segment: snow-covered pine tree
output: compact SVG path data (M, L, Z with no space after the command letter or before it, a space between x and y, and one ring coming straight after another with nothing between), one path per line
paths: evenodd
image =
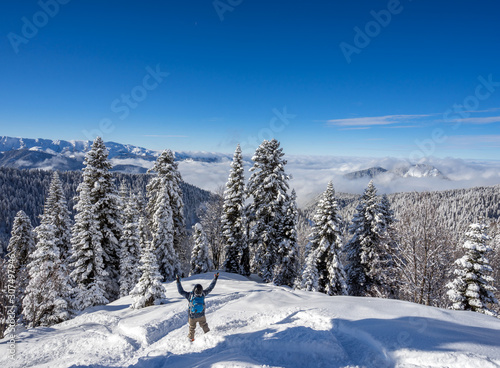
M131 307L136 309L161 304L163 299L165 299L165 294L166 290L161 282L162 277L159 271L155 253L156 253L152 246L151 242L143 251L141 258L141 264L140 269L142 273L138 282L130 293L134 300Z
M282 219L282 239L278 246L277 259L274 269L273 282L276 285L284 285L292 287L294 286L298 275L299 260L296 225L298 216L298 211L296 201L296 191L293 189L291 194L286 202L285 202L283 211L285 215Z
M72 269L70 276L76 285L73 306L75 310L82 310L88 307L105 304L109 303L108 296L106 291L107 273L104 269L103 252L101 244L102 234L99 230L98 217L91 202L87 182L82 182L78 188L79 193L78 202L75 206L76 212L74 225L72 229L72 251L70 268Z
M258 148L252 158L254 165L250 170L252 173L247 186L247 193L253 200L249 207L253 221L249 238L249 243L254 250L253 269L263 278L264 282L271 282L274 277L273 273L278 255L279 245L283 239L283 232L282 228L285 204L288 200L287 190L289 177L285 172L286 160L283 159L284 154L280 144L275 138L270 141L264 140Z
M383 216L380 211L377 199L376 190L372 180L370 181L361 199L361 203L357 206L355 215L349 228L349 232L353 235L345 247L347 264L346 265L346 279L349 295L358 296L365 296L374 295L374 286L380 286L378 276L380 272L379 265L379 258L382 253L381 248L382 238L385 227Z
M224 199L222 219L225 261L223 267L226 272L236 273L244 275L249 275L249 262L243 263L243 255L247 248L246 227L244 212L245 196L245 190L243 160L241 149L239 143L234 154L229 176L224 193Z
M384 194L381 199L379 206L380 214L381 212L383 218L384 228L380 250L378 267L380 272L379 271L378 278L379 282L375 286L375 291L376 295L393 299L397 299L400 287L400 279L398 273L398 263L404 262L399 252L399 248L397 242L397 235L394 227L396 220L394 216L394 212L391 208L391 204L386 194Z
M77 190L79 193L78 201L81 201L81 194L82 190L80 186L85 186L88 193L88 198L90 209L94 214L96 222L95 227L100 243L102 254L103 263L106 274L102 274L105 288L108 297L110 301L114 300L119 297L119 284L120 262L119 256L120 248L120 241L122 229L120 209L120 201L110 170L112 166L108 159L108 152L101 138L97 137L94 141L90 150L85 156L83 172L83 180Z
M454 263L457 268L453 271L456 276L454 280L446 285L449 289L447 294L453 304L451 309L460 310L468 310L490 315L497 316L497 314L491 307L491 305L497 305L498 301L494 295L493 278L489 275L493 272L486 254L493 251L487 242L491 239L487 234L487 226L483 223L470 224L469 230L466 234L466 240L463 245L465 255Z
M49 193L44 206L44 212L41 218L41 224L49 224L54 225L54 239L56 247L59 249L62 262L68 265L71 252L71 222L70 213L59 176L58 172L54 172L52 178L49 189Z
M201 224L196 223L194 227L194 231L193 235L194 245L192 250L191 261L191 268L190 275L193 275L208 272L213 269L213 265L210 259L208 249L208 242L205 233Z
M317 249L311 249L311 243L306 244L305 259L305 264L304 264L300 280L300 282L298 278L295 287L306 291L319 291L319 277L317 265Z
M43 223L35 229L37 236L36 250L29 256L31 260L27 267L29 274L29 281L23 301L23 315L28 327L47 326L62 322L70 318L70 311L71 307L70 303L72 291L66 265L61 259L61 255L56 235L56 227L48 223L47 215L45 219L47 223Z
M347 291L345 271L341 259L342 244L341 225L342 221L338 212L337 202L332 182L329 182L325 191L319 200L314 218L314 224L310 238L310 250L316 259L316 263L315 268L318 275L318 284L317 291L325 293L329 295L345 295ZM311 285L310 276L312 272L308 269L312 266L306 264L305 275L305 285Z
M132 196L126 202L126 206L123 215L123 232L121 240L120 259L120 297L127 296L138 281L140 276L140 270L138 269L141 253L139 227L139 212L137 206L136 197Z
M184 235L184 221L182 192L180 188L181 177L178 169L178 165L174 160L174 154L169 150L165 150L158 158L154 165L148 172L155 172L158 174L152 177L147 186L147 191L149 199L147 208L150 218L150 226L152 237L152 246L156 255L160 273L165 281L174 279L175 275L181 273L181 265L179 259L180 246Z
M22 310L22 300L25 294L25 290L28 284L29 276L27 266L30 261L29 256L35 249L35 243L33 229L30 220L24 211L19 211L16 215L13 223L10 240L8 244L7 251L8 266L10 271L14 276L15 282L15 300L14 304L16 308L16 321L21 314Z

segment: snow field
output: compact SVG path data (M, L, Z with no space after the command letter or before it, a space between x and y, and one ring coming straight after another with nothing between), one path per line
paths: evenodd
M207 320L211 330L206 336L198 326L194 343L187 340L187 301L177 294L175 283L166 283L167 304L135 310L128 308L132 301L130 297L122 298L106 306L90 308L72 320L47 328L33 329L18 333L17 354L15 361L7 359L7 340L0 340L0 367L216 367L220 368L265 367L474 367L500 367L500 320L476 313L451 311L404 302L371 298L330 297L323 294L300 291L259 283L237 275L222 273L213 292L207 298ZM183 280L184 290L190 290L197 282L207 287L213 275L209 273L194 276Z

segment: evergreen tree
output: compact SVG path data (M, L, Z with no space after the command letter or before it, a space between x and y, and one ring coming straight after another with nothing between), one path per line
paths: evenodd
M278 255L279 246L283 238L283 229L282 229L285 205L288 200L287 190L289 177L285 172L284 167L287 161L283 159L284 154L278 141L274 139L270 141L264 140L258 148L252 158L254 165L250 170L252 174L248 181L247 192L253 200L249 207L253 221L249 242L254 251L253 268L265 282L271 282L274 277L273 273Z
M245 194L243 160L240 145L237 145L231 165L231 169L224 193L224 199L222 219L225 261L223 267L226 272L237 273L244 275L249 275L249 262L243 262L243 256L247 249L246 228L244 212Z
M493 293L496 289L492 286L493 279L489 274L493 271L486 256L493 249L486 243L491 239L487 234L487 226L482 223L470 225L469 230L466 234L466 240L463 245L466 254L455 262L456 268L454 272L456 276L454 280L446 285L449 288L448 295L453 304L451 309L460 310L468 310L496 316L496 312L490 308L490 305L498 305L498 301L495 297Z
M139 212L137 208L137 200L132 196L127 202L123 215L124 227L121 241L120 264L120 296L122 297L128 295L132 289L138 282L140 275L138 267L141 253L140 247L139 220Z
M303 284L308 286L313 284L309 279L314 273L310 271L311 263L315 257L315 263L314 267L318 276L317 285L317 291L325 293L329 295L345 295L347 291L345 279L346 278L340 255L342 249L341 224L341 219L338 210L337 202L332 182L329 182L326 190L318 203L314 219L314 224L310 238L310 257L312 258L306 266Z
M311 243L308 243L306 247L305 258L305 263L302 272L301 279L296 281L296 287L303 290L308 291L319 291L319 278L317 257L317 253L316 249L311 249Z
M176 274L181 274L181 266L179 258L179 253L184 235L184 221L182 192L180 188L181 178L178 168L178 164L174 160L174 154L169 150L165 150L158 158L154 165L148 172L157 172L156 176L152 177L147 186L147 190L149 199L148 206L148 211L150 218L150 227L152 235L152 246L155 252L158 262L160 272L164 280L173 280Z
M273 282L276 285L285 285L293 287L297 278L299 256L298 254L297 235L296 226L298 215L298 211L296 201L296 193L293 189L291 194L284 206L284 214L282 228L282 239L278 246L277 259L274 269Z
M21 315L22 307L22 303L29 280L29 276L27 266L30 261L29 256L35 249L35 245L33 229L30 220L24 211L19 211L15 217L12 229L11 236L7 249L7 254L9 269L14 276L15 283L15 302L14 300L16 319Z
M151 243L144 249L141 258L141 265L140 269L142 272L140 279L130 294L135 299L131 307L136 309L161 304L163 299L165 299L165 289L161 282L162 277L159 272L158 266L155 253Z
M379 273L379 258L382 253L380 249L385 225L377 201L376 190L371 180L361 199L361 202L356 209L357 212L352 221L349 231L353 236L346 246L346 256L347 260L346 271L348 291L349 295L360 296L365 296L372 295L374 287L379 285L378 275Z
M102 234L99 230L98 215L94 212L86 182L82 182L79 187L79 199L75 208L78 212L75 216L75 223L73 227L72 243L73 249L70 266L72 270L70 276L76 285L75 296L73 302L73 307L77 310L82 310L88 307L105 304L109 302L106 290L106 282L108 274L104 269L104 265L102 243Z
M391 204L386 194L384 194L379 205L379 209L383 219L384 228L381 246L381 252L378 259L379 263L378 267L379 269L378 279L379 281L375 293L380 296L395 299L397 299L399 294L400 284L397 261L404 262L399 251L399 247L397 243L397 235L394 227L396 220L394 216L394 212L391 208Z
M68 264L71 253L71 225L70 212L68 208L61 181L57 172L53 172L52 178L49 190L49 194L45 203L43 215L41 217L41 224L49 224L54 225L54 236L55 246L59 249L62 262Z
M76 227L80 231L93 231L96 235L87 239L98 241L101 244L90 243L89 246L93 248L93 252L102 254L95 257L102 257L103 267L106 272L101 274L104 289L109 300L114 300L119 297L120 249L120 241L122 229L120 209L120 201L110 172L111 164L108 160L108 152L101 138L97 137L94 141L90 151L85 155L83 174L83 180L77 190L79 194L77 207L77 211L87 210L92 212L94 219L93 228L81 229L81 225ZM73 238L84 236L73 231ZM82 215L80 220L89 219L90 215ZM80 205L81 201L89 202L84 205ZM84 191L87 198L81 198ZM73 241L73 246L80 241ZM80 261L76 257L75 262Z
M209 272L213 268L214 267L210 259L208 249L208 242L204 231L201 225L198 222L194 227L193 240L194 238L194 246L192 250L191 261L191 270L190 274L192 275Z
M31 261L28 265L29 281L23 301L23 314L25 319L28 323L28 327L49 326L66 320L70 318L70 308L71 290L68 273L65 264L61 259L61 252L57 243L56 226L46 223L43 223L35 229L38 239L35 250L30 257ZM49 218L45 217L46 222Z

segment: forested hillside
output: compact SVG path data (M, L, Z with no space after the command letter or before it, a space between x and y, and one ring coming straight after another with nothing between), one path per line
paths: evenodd
M15 215L19 210L23 210L29 217L34 227L40 224L39 216L42 212L45 199L47 195L52 175L51 171L37 170L24 170L8 168L0 168L0 255L5 253ZM190 229L198 220L196 212L200 204L207 201L212 197L210 193L187 183L181 182L184 204L184 212L186 223L186 227ZM78 185L81 181L81 171L68 171L59 173L60 178L70 211L74 216L74 199ZM129 174L113 172L117 187L124 181L133 193L146 193L146 187L150 175L142 174Z
M493 222L500 220L500 185L493 186L430 192L410 192L389 194L388 197L397 220L404 213L416 211L416 204L425 199L435 206L436 224L455 234L459 241L470 223L482 219ZM344 222L344 234L347 230L347 226L354 214L359 201L360 196L346 193L336 193L340 213ZM301 213L304 222L311 217L316 207L317 201L313 201L305 207ZM413 212L415 217L418 217L419 213Z
M399 298L419 303L444 307L448 305L447 284L452 278L455 260L460 258L470 224L482 222L488 225L489 244L494 252L488 256L493 269L493 283L497 290L496 296L500 297L499 269L500 263L500 185L487 187L429 192L418 192L396 193L387 196L394 214L393 235L397 256L402 258L397 267L400 273L396 278L401 282ZM342 220L339 224L344 242L348 242L354 236L348 231L361 199L360 196L343 193L337 193L338 210ZM304 256L307 251L307 247L313 224L312 220L319 200L311 202L300 214L297 229L302 258L301 263L305 262Z

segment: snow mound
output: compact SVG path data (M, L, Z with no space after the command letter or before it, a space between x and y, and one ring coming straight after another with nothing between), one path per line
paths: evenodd
M187 301L177 294L175 283L166 283L168 303L137 310L129 309L132 298L126 297L105 306L90 308L72 320L47 328L31 329L18 334L16 360L10 360L7 353L7 339L0 340L0 367L204 367L390 367L498 367L500 363L500 320L476 313L452 311L418 305L412 303L371 298L334 297L264 284L234 274L222 273L214 290L207 298L207 320L211 331L205 335L198 326L194 343L187 340ZM213 274L203 274L182 280L186 291L198 283L207 287Z

